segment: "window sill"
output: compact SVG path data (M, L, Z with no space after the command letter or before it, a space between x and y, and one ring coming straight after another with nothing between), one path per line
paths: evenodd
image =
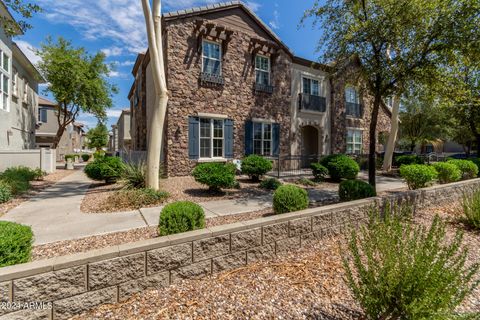
M195 160L199 163L218 162L226 162L229 160L225 158L201 158L197 160Z
M300 109L300 112L306 114L323 115L327 112L325 111L318 111L310 110Z

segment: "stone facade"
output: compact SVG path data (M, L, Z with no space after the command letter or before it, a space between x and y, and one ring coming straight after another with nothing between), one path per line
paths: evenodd
M0 277L0 300L7 308L0 308L0 319L66 319L100 305L125 301L134 294L145 290L160 289L183 279L207 277L212 274L241 267L258 261L274 259L280 255L321 240L325 237L340 233L362 224L367 218L368 211L375 207L384 210L387 204L407 202L415 208L423 208L461 200L464 193L480 187L480 178L460 182L366 199L332 205L205 229L147 240L79 254L1 268ZM23 310L8 307L14 303L32 302L36 302L45 308Z
M130 111L131 119L130 126L131 150L138 151L145 151L147 146L147 110L146 70L148 65L149 59L145 54L138 54L132 73L135 79L130 91L128 98L130 101Z

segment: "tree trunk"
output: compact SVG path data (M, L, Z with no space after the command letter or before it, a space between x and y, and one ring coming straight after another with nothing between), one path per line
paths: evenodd
M374 101L370 125L369 136L369 183L373 188L376 192L376 131L378 119L379 109L381 100L381 96L377 93L375 96Z
M60 127L57 129L56 137L55 135L54 140L52 144L52 149L57 149L58 146L63 134L64 134L66 127L66 125L62 126L58 126Z
M168 100L168 94L166 82L163 53L161 17L161 0L153 0L153 14L150 5L150 0L141 0L144 12L147 30L149 49L155 92L155 103L151 108L148 128L147 153L147 164L146 185L150 188L157 190L159 189L159 172L161 151L163 139L165 117Z
M398 132L399 122L399 116L400 98L398 95L393 98L393 102L391 122L391 128L387 145L384 158L383 169L385 171L391 171L392 165L393 154L395 149L396 140Z
M416 143L412 141L411 145L410 146L410 151L413 152L414 152L416 145Z

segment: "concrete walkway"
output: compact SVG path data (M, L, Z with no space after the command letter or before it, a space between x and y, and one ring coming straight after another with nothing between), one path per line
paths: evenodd
M81 170L72 174L6 213L0 220L11 221L31 226L35 236L35 244L42 244L65 240L71 240L85 237L129 230L138 228L158 225L160 213L163 207L147 208L127 212L105 213L82 213L79 208L91 182ZM199 203L203 208L207 218L251 212L263 210L272 206L272 195L266 195L253 198L224 200ZM332 202L338 199L337 189L330 189L322 190L308 189L311 202ZM378 191L392 190L405 187L404 183L395 178L378 177ZM361 178L365 178L362 173Z

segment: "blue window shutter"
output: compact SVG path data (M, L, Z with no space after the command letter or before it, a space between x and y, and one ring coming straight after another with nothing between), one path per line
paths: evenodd
M245 156L247 156L253 154L253 122L251 121L246 121L245 124Z
M189 154L189 158L192 159L198 159L199 157L199 121L198 117L189 117L188 136L189 146L188 144Z
M225 149L225 158L230 159L234 158L234 152L233 148L234 142L234 121L229 119L228 119L224 121L224 125Z
M280 153L280 125L278 124L273 124L272 127L272 138L273 148L272 152L273 156L278 156Z

